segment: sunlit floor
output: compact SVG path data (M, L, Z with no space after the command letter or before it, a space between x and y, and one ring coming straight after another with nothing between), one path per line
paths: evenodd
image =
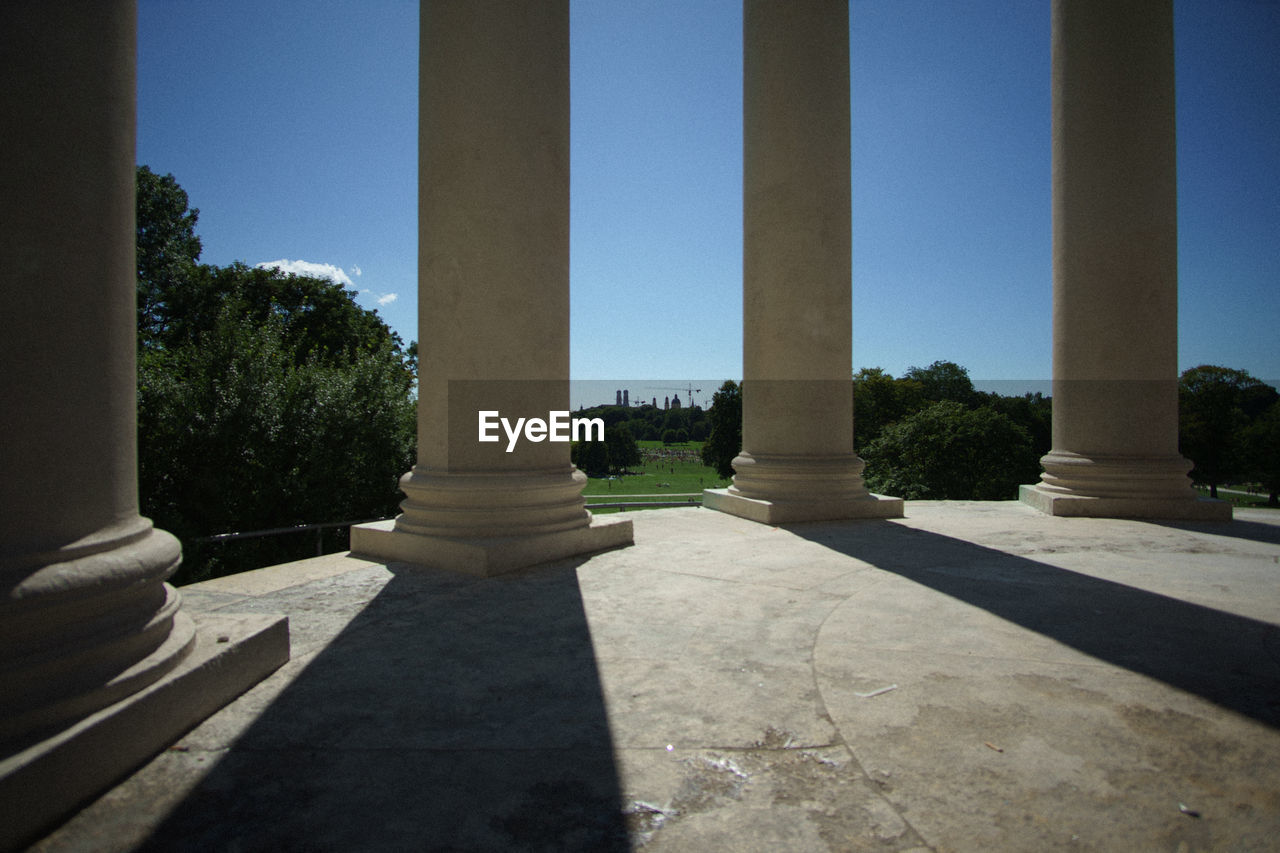
M191 612L283 612L290 617L294 659L36 846L43 850L183 849L216 850L825 850L1266 849L1280 834L1280 511L1242 510L1231 524L1203 525L1049 518L1017 503L910 502L904 519L768 527L700 508L634 512L635 546L486 581L333 555L186 587Z

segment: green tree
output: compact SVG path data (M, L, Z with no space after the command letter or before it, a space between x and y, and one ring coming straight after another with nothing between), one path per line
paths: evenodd
M194 232L200 211L188 207L189 199L172 174L158 176L148 166L137 166L136 173L137 309L140 341L152 339L163 330L167 299L184 287L195 268L202 249L201 242Z
M1280 506L1280 400L1274 402L1246 428L1244 443L1247 462L1246 467L1249 476L1259 481L1268 494L1268 506Z
M139 240L139 276L148 275L149 307L139 304L138 443L140 503L145 514L183 540L185 556L179 583L314 554L314 538L293 536L207 547L199 541L212 534L385 516L394 513L399 500L397 480L415 458L416 426L412 365L399 339L375 313L356 306L352 295L333 282L234 264L228 267L173 263L147 256L155 246L172 247L173 241ZM180 234L195 221L183 193L178 204L171 177L162 183L171 203L147 207L148 222L140 234ZM155 190L153 175L139 170L139 199ZM179 218L177 224L153 221L166 215ZM345 548L343 530L331 544Z
M608 473L609 465L609 451L605 442L598 440L575 442L571 447L571 460L575 466L590 476L603 476Z
M1019 396L1010 396L979 392L976 398L982 400L982 404L1003 414L1026 431L1038 456L1042 456L1050 451L1052 443L1052 399L1039 392L1029 393Z
M952 401L968 406L976 402L976 392L965 368L953 362L947 361L936 361L925 368L913 366L908 368L904 378L919 382L924 400L929 402Z
M925 405L923 387L919 381L905 378L896 379L881 368L861 368L853 377L855 451L861 453L863 449L877 438L885 427L918 410Z
M701 452L703 463L715 469L721 478L730 478L734 472L732 461L742 450L742 397L740 385L729 379L715 393L707 418L710 424L710 432Z
M1179 451L1195 464L1190 476L1196 481L1209 485L1211 497L1217 498L1217 486L1243 474L1251 466L1245 452L1245 433L1251 421L1261 416L1280 395L1270 386L1254 378L1244 371L1209 365L1201 365L1185 371L1179 379Z
M626 423L620 423L611 427L606 427L604 438L608 456L608 466L610 470L620 473L632 465L639 465L641 461L641 455L637 444Z
M969 409L955 401L940 401L889 426L866 449L866 484L873 491L913 499L1011 500L1017 497L1018 485L1035 481L1039 474L1039 457L1027 432L1004 415L987 407Z

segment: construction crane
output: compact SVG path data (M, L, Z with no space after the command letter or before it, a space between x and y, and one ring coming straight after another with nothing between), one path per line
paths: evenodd
M691 384L687 387L683 388L676 388L653 386L646 386L644 390L658 390L680 392L686 392L686 405L690 406L694 405L693 396L694 393L701 393L702 389L698 388L693 388Z

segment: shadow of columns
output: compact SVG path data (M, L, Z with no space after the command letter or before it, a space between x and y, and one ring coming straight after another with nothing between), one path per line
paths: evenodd
M1036 561L954 538L878 520L787 525L787 531L976 607L1103 661L1156 679L1275 728L1280 728L1280 626ZM1251 527L1239 532L1250 539L1264 534ZM1222 524L1206 530L1225 534Z
M150 850L617 850L629 849L603 696L575 571L582 561L571 560L496 579L476 579L390 567L396 574L275 699L141 849ZM344 591L328 589L285 607L294 614Z

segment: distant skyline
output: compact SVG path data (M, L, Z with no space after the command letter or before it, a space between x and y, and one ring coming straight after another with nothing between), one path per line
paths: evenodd
M1023 0L856 0L851 5L854 368L880 366L895 375L940 359L958 362L977 380L1044 380L1050 376L1051 314L1049 3ZM353 290L407 341L416 339L417 3L412 0L224 0L139 0L138 162L175 176L198 209L204 262L224 265L236 260L331 276ZM622 376L741 377L741 8L737 0L575 0L572 4L571 376L578 381ZM1179 369L1208 363L1243 369L1263 380L1280 377L1280 3L1263 0L1175 1L1178 95L1180 331Z

